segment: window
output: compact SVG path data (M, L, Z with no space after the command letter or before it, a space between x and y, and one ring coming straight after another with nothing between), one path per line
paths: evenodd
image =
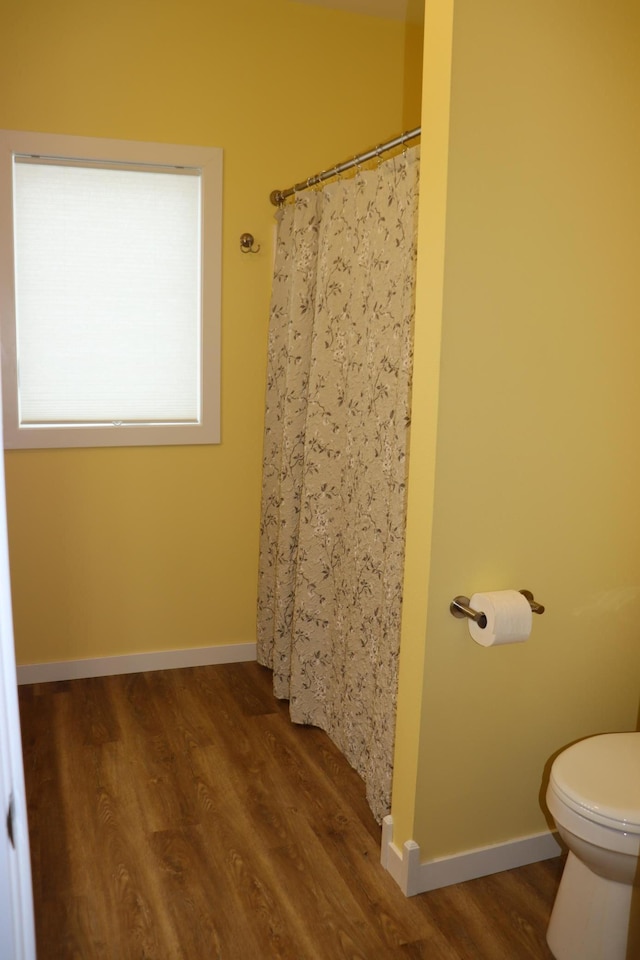
M0 238L0 326L5 447L105 446L219 443L221 201L222 161L220 149L80 138L0 131L0 223L7 226Z

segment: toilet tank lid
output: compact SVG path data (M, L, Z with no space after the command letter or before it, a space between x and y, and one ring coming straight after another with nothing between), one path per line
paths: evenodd
M640 733L615 733L594 736L574 744L563 751L554 761L551 768L550 785L570 807L585 816L607 826L636 834L640 833Z

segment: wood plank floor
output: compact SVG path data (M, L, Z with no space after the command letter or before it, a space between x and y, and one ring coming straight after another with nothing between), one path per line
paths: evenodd
M270 673L253 662L20 687L20 699L39 960L384 960L552 960L545 942L546 925L561 873L561 861L553 860L407 899L379 864L380 832L365 801L363 784L322 731L289 723L287 705L272 698Z

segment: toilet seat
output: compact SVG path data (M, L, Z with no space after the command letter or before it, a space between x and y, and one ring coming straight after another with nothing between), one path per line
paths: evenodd
M564 805L584 818L612 829L640 836L640 733L617 733L598 735L581 741L567 748L557 757L552 766L549 786Z

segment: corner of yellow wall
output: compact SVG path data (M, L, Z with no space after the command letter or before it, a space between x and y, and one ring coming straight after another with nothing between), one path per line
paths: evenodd
M425 11L424 38L424 60L421 121L423 133L421 148L421 169L412 405L404 589L392 809L395 845L399 846L413 837L423 705L424 671L438 416L439 366L443 300L453 18L453 0L428 0Z
M408 20L405 29L404 60L403 117L403 130L409 130L421 125L421 100L423 56L424 26L422 21L419 22Z

